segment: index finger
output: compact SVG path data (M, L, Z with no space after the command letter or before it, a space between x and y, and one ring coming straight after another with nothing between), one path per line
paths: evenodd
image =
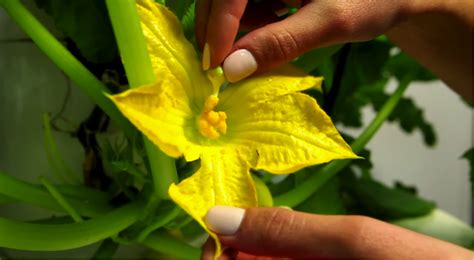
M228 0L224 1L213 1L212 3L210 15L207 26L206 35L206 42L204 47L203 64L203 68L206 69L212 68L220 64L228 54L232 47L239 28L240 21L244 13L247 4L247 0Z

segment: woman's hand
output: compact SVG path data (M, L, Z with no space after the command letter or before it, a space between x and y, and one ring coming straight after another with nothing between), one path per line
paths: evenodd
M472 100L472 40L474 24L474 2L470 0L447 1L443 0L399 0L395 1L377 0L314 0L308 1L284 0L300 7L298 12L284 19L278 18L285 13L285 6L280 1L272 0L249 1L243 0L198 0L196 10L196 34L199 45L204 50L203 61L203 68L208 69L222 64L228 81L235 82L255 73L260 73L288 62L307 51L332 44L368 40L386 32L393 41L444 80L467 99ZM234 43L238 30L251 30L238 41Z
M223 246L228 248L219 259L272 259L267 257L312 259L327 258L359 258L390 259L474 259L474 254L464 248L367 217L357 216L328 216L307 214L282 208L256 208L244 209L221 206L217 206L208 211L206 218L206 223L213 231L217 233ZM214 259L214 242L210 238L203 248L202 259Z

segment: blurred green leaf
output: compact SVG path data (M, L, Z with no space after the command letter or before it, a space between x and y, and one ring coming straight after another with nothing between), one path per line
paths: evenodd
M118 55L118 50L113 33L109 18L107 12L104 0L87 0L75 1L53 0L35 0L38 7L45 10L53 19L57 28L74 42L82 55L89 61L95 63L105 63L113 61Z
M340 181L338 177L334 177L309 198L295 208L297 210L311 213L322 214L345 214L346 211L343 200L342 201L340 190Z
M181 21L183 27L183 31L187 39L191 41L194 39L195 35L194 36L195 18L195 3L193 2L187 9L182 18Z
M412 133L416 129L420 130L424 140L424 143L429 146L433 146L436 142L436 134L434 129L432 125L425 118L423 109L419 108L411 98L404 97L400 101L388 119L391 122L397 122L401 128L403 130L408 133ZM381 93L374 95L378 98L373 98L374 102L372 103L374 110L378 111L389 97L390 96L384 93Z
M471 185L471 194L473 201L474 199L474 147L464 153L462 157L463 158L468 160L470 167L469 173Z
M328 59L338 51L340 50L343 45L341 44L320 48L315 49L304 54L297 58L293 63L294 64L302 69L308 73L314 70L321 65Z
M401 52L390 58L385 67L385 69L398 79L399 81L408 75L410 76L413 81L429 81L437 79L432 73L406 54Z
M182 19L185 14L188 10L190 6L194 4L194 0L166 0L165 2L168 7L174 12L179 19Z
M379 182L369 178L358 178L351 174L343 174L343 181L342 183L344 190L351 199L354 204L350 207L357 213L359 213L381 219L397 219L425 215L435 208L435 204L432 202L424 200L413 194L404 190L389 187Z
M346 126L353 127L362 127L362 116L361 109L372 102L370 94L374 92L383 92L388 79L387 75L383 74L382 70L389 58L390 52L392 45L388 43L376 41L352 44L347 61L339 88L339 92L333 109L331 115L332 119L336 122L340 122ZM337 62L337 55L334 55L335 62Z

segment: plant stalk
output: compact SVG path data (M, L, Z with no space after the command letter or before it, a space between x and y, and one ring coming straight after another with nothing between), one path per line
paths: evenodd
M106 0L107 6L115 35L119 48L129 83L131 87L137 87L148 84L152 84L156 81L156 77L152 67L144 37L142 31L134 0L123 0L119 1L111 0ZM145 147L147 152L153 180L155 192L155 196L159 199L169 199L168 190L170 185L178 180L174 159L167 156L145 137L144 138Z

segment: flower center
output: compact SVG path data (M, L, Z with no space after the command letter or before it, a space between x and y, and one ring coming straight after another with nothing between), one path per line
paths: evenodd
M226 121L227 117L226 113L222 111L216 112L214 110L219 100L217 96L211 95L206 99L202 114L200 116L197 121L199 131L201 135L210 139L218 139L221 135L225 135L227 131L227 126Z

